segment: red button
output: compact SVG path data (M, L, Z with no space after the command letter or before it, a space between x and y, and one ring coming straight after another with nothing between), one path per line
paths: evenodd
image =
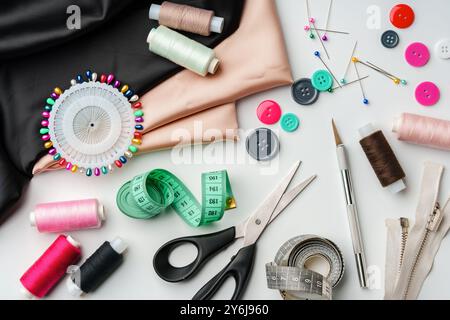
M415 16L414 12L411 7L405 4L398 4L391 9L390 16L390 20L393 25L398 28L407 28L413 24Z
M258 106L257 111L257 116L261 122L267 125L275 124L279 121L282 112L280 107L279 104L274 101L270 100L265 100Z

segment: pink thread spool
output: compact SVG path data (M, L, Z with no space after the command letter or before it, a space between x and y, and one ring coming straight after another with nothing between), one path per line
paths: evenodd
M396 132L399 140L415 144L422 145L434 148L450 151L450 121L408 113L403 113L402 115L394 120L392 131Z
M95 228L99 228L105 219L104 207L95 199L88 199L84 200L79 200L60 202L37 204L34 211L30 213L30 222L32 226L36 226L39 232L62 232L87 229Z
M23 275L20 279L22 286L22 292L24 296L30 299L35 298L42 298L54 287L65 274L68 267L78 262L81 256L80 244L75 240L69 236L60 235L40 257L33 264Z

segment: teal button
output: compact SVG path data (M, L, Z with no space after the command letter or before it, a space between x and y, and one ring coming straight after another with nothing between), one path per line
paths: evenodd
M331 88L333 83L333 79L329 72L325 70L317 70L312 76L311 80L314 87L315 88L320 91L326 91Z
M284 131L288 132L292 132L296 130L299 126L299 121L298 117L294 114L290 113L287 113L283 115L281 119L281 126Z

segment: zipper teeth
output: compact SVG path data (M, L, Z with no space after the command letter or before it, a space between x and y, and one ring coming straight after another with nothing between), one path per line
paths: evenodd
M418 250L415 256L414 262L408 277L407 284L403 297L406 301L410 288L411 289L412 282L416 272L417 266L419 262L425 248L425 245L428 239L431 232L436 230L439 226L439 224L442 218L440 215L440 207L439 202L435 201L435 204L431 213L428 217L426 224L424 233Z
M399 268L398 272L400 273L400 270L403 263L405 250L408 237L408 231L407 229L403 231L402 230L401 239L401 244L400 255Z
M413 278L414 278L417 266L422 254L425 247L426 242L430 233L430 230L426 229L419 248L415 257L414 263L408 278L407 285L406 289L405 290L403 298L406 300L411 286Z

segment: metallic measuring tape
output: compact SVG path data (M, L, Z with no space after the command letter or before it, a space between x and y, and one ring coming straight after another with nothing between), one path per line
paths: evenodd
M136 176L121 187L117 195L116 201L119 208L123 213L133 218L142 219L148 219L157 215L166 208L171 206L184 221L190 225L196 227L216 221L221 219L225 210L236 208L235 200L232 191L227 172L223 171L210 172L202 174L202 206L197 200L187 187L174 175L168 171L161 169L157 169L152 171Z
M344 262L342 254L339 248L332 241L313 235L303 235L291 239L284 243L277 253L274 262L266 264L266 275L268 288L280 290L282 297L286 300L331 300L332 294L332 289L339 283L343 276L344 272ZM319 256L326 260L329 266L329 274L325 276L304 267L306 263L309 259Z

